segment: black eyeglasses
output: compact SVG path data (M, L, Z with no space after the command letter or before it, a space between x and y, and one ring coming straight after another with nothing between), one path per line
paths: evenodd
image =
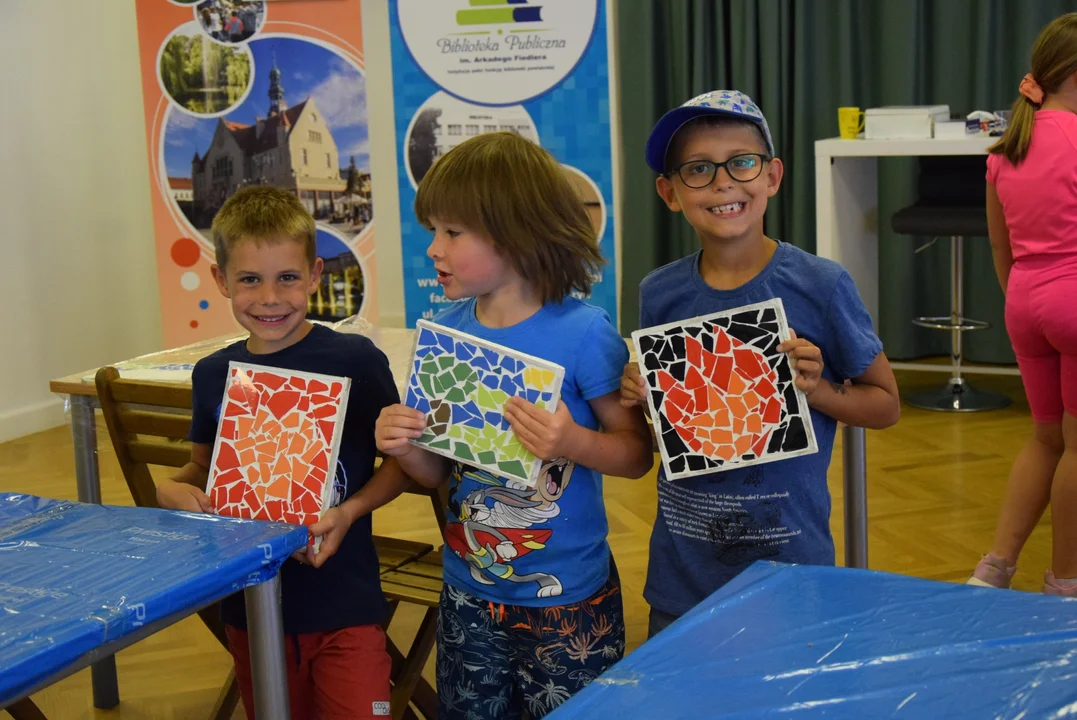
M677 174L685 185L695 189L704 188L713 182L719 169L724 167L733 180L743 183L753 181L761 174L764 163L770 159L767 155L755 153L734 156L724 162L718 163L706 160L693 160L682 164L667 173L667 177Z

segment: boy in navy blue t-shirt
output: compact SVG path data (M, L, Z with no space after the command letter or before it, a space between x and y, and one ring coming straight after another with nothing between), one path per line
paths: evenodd
M778 192L783 173L765 118L750 98L736 91L715 91L699 96L663 116L652 131L646 150L647 164L658 174L657 191L672 212L682 212L699 237L702 251L651 272L640 285L640 326L651 327L781 297L795 337L779 348L791 354L799 374L797 385L806 393L819 449L817 454L670 482L659 473L658 515L652 536L645 597L651 606L650 634L654 635L757 560L826 565L834 564L834 547L829 528L830 498L826 480L837 422L879 429L896 423L900 413L897 385L867 312L848 273L837 264L765 236L763 226L767 200ZM622 383L622 404L635 405L645 401L645 385L636 364L627 365Z
M217 260L211 271L223 296L229 298L235 317L251 336L200 360L193 370L192 459L173 479L159 483L157 497L162 508L213 512L212 502L204 493L230 361L350 378L351 385L334 483L336 502L309 531L322 539L318 554L307 550L284 562L281 595L292 718L321 717L374 718L388 715L390 662L381 625L389 613L380 586L378 560L373 543L370 513L399 495L411 482L394 459L387 459L375 474L374 424L383 407L398 403L398 392L384 354L366 337L339 333L306 320L308 296L316 290L321 278L322 260L316 257L314 221L294 194L264 185L239 190L223 206L212 224ZM223 600L222 611L247 717L254 713L244 601L241 593Z

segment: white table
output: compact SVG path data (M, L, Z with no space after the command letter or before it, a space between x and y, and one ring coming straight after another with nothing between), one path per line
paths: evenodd
M816 192L816 255L837 261L850 273L878 329L878 283L879 277L878 254L878 157L982 155L998 138L977 136L963 139L892 140L846 140L835 138L815 141Z
M878 157L899 157L983 155L998 138L986 136L959 139L879 140L830 138L815 142L816 196L816 255L836 261L849 271L878 331L879 275L878 252ZM950 372L950 364L932 364L891 362L893 368L900 370ZM1019 375L1018 369L965 365L964 371L984 374Z
M878 217L878 157L982 155L998 138L982 136L956 139L880 140L834 138L815 141L816 200L816 255L838 262L850 273L878 331L879 306ZM846 544L846 565L867 568L866 439L863 428L846 427L843 434ZM891 363L895 369L926 369L922 364ZM949 365L927 367L949 371Z

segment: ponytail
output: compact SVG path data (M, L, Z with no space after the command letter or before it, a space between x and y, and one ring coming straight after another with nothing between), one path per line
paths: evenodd
M1071 12L1057 18L1043 28L1033 46L1030 61L1030 72L1022 79L1020 87L1021 93L1013 105L1008 127L1002 138L988 149L988 153L1003 154L1014 165L1019 164L1026 156L1029 150L1036 112L1041 106L1047 96L1059 92L1063 82L1077 70L1077 12Z
M1018 165L1026 156L1030 145L1035 115L1038 106L1029 99L1023 95L1019 95L1012 107L1011 114L1006 131L998 141L988 149L988 153L1005 155L1011 164Z

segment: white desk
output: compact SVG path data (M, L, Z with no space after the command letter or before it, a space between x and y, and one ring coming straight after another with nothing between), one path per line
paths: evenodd
M838 138L820 140L815 142L817 255L839 262L851 275L877 327L878 323L878 193L877 170L879 157L967 155L986 154L986 149L998 139L980 136L965 139L892 140L845 140Z
M851 275L878 331L879 283L878 242L878 191L877 170L879 157L970 155L984 154L996 138L978 136L974 138L909 140L826 139L815 142L816 194L816 254L840 263ZM843 469L845 493L844 505L846 536L846 566L867 568L866 440L863 428L846 427L843 432ZM905 364L891 363L896 368Z
M986 154L988 147L998 140L994 137L977 136L963 139L873 140L864 139L848 140L837 138L820 140L815 143L817 255L837 261L850 273L878 331L879 308L878 215L878 157L895 157L977 155ZM950 371L950 365L891 363L897 369ZM994 374L1018 374L1016 368L966 367L964 372L984 372Z

